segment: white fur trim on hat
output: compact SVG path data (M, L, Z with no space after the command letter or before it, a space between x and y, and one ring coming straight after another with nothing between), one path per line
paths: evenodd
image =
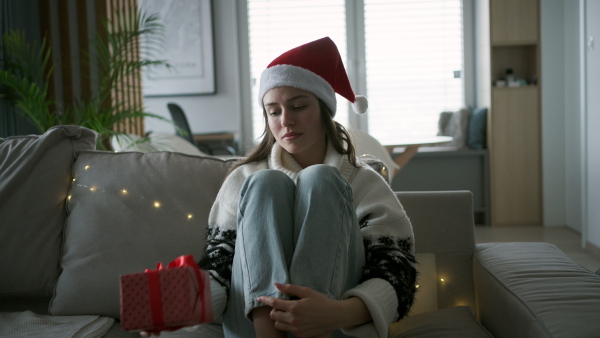
M304 90L312 93L324 102L331 111L333 118L336 113L336 101L335 92L333 88L325 79L309 70L296 66L283 64L270 67L264 70L261 76L259 92L258 98L260 107L264 108L263 98L266 93L273 88L282 87L292 87Z
M368 101L366 97L362 95L357 95L356 94L354 103L352 103L352 108L354 112L360 115L362 115L366 113L368 109Z

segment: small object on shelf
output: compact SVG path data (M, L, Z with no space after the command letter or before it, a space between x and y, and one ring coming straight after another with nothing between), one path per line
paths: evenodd
M510 83L515 80L514 73L512 68L506 68L505 74L506 76L506 81L510 87Z
M508 82L508 87L517 87L521 86L521 81L519 80L514 80L514 79Z
M537 77L536 75L532 75L530 78L530 84L535 85L537 85L538 79L537 81Z
M495 85L497 87L506 87L507 84L505 80L496 80Z

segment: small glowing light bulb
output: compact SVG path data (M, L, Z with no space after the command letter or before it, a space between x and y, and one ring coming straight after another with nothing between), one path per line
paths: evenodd
M72 180L73 182L76 181L76 178L73 178Z
M153 205L154 205L155 208L160 208L161 204L159 203L161 202L155 201Z
M70 195L68 195L67 200L70 201L72 196Z
M90 167L91 166L87 165L84 167L84 170L88 170Z
M90 191L92 191L92 192L96 191L96 187L90 187Z
M442 282L445 282L444 278L440 278L441 283Z
M188 219L192 219L193 217L193 215L192 214L188 214L187 217Z
M420 288L420 285L416 284L418 285L415 285L416 290L417 289Z
M121 191L123 195L124 193L124 195L128 193L127 189L122 189Z

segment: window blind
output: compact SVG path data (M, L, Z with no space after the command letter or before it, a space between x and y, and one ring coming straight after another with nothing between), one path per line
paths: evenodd
M439 114L445 110L455 111L462 107L464 100L462 77L455 78L455 71L462 75L463 63L462 19L462 0L364 0L365 21L366 71L367 94L369 101L368 123L369 133L384 144L396 144L405 136L421 137L436 135Z
M253 113L253 139L258 140L264 130L264 121L262 111L257 100L260 75L271 61L284 52L302 44L328 36L335 42L339 49L344 63L346 62L346 33L345 0L305 0L301 1L293 0L248 0L250 63L252 83ZM336 120L347 121L347 105L339 103L344 100L338 96L338 111L336 115Z
M463 71L462 10L462 0L360 0L357 9L365 14L346 19L346 2L356 0L306 0L302 1L286 0L248 0L249 37L253 106L253 138L257 141L264 128L262 112L256 100L261 73L272 60L283 52L302 44L326 36L330 36L337 45L349 75L353 75L354 68L348 66L347 59L360 60L360 55L347 55L347 37L346 26L356 27L356 17L364 17L364 32L349 34L359 40L364 39L364 44L353 41L356 45L365 45L365 68L366 79L356 79L366 85L366 94L369 100L368 123L369 133L385 144L397 144L405 136L419 137L436 135L439 115L442 111L456 111L464 105L463 81L460 75ZM348 126L348 105L346 100L338 96L337 121Z

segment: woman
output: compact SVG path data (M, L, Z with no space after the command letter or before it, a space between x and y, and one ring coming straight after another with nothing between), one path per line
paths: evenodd
M335 92L350 100L358 113L366 112L366 98L354 96L336 46L330 38L323 38L290 50L274 60L262 74L259 97L266 123L265 135L261 143L250 155L235 166L226 179L211 210L206 255L199 265L210 272L215 316L222 314L225 337L286 337L288 333L301 337L387 336L389 324L407 314L414 298L415 272L412 228L400 204L383 178L356 158L353 144L344 128L333 120L336 110Z

